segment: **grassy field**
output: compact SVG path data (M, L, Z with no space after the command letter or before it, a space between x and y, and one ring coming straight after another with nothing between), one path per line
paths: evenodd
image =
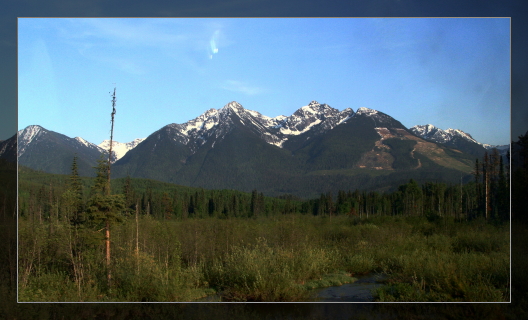
M19 301L191 301L213 293L219 294L224 301L311 301L310 289L354 281L354 276L375 272L387 273L386 285L376 292L376 301L509 301L510 274L509 225L493 225L481 220L466 222L455 222L447 218L430 221L423 217L400 217L382 216L363 219L340 216L283 215L274 217L223 219L214 218L173 220L156 220L148 216L141 216L138 222L130 217L112 228L112 287L108 288L106 283L102 240L88 230L76 229L58 220L53 223L19 219Z

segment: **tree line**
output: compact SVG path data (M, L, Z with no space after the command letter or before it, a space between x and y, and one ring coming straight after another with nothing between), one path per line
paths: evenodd
M93 185L88 188L78 175L75 157L72 164L72 172L68 183L53 183L37 185L21 184L21 195L19 202L21 216L39 220L46 219L69 219L74 226L93 221L98 221L97 214L115 207L112 219L137 213L162 220L215 217L220 218L252 218L292 213L322 215L348 215L360 217L374 215L414 215L448 217L465 220L480 217L490 220L509 220L509 179L501 157L495 149L490 154L486 153L483 158L475 160L474 180L468 183L452 184L433 182L427 182L420 185L413 179L399 186L395 192L383 193L372 191L352 190L323 193L317 198L305 200L289 194L269 198L256 190L249 193L232 190L208 190L201 188L179 187L168 184L157 185L144 179L125 178L114 181L112 200L101 198L103 194L108 197L105 181L108 162L101 159L97 168L97 177L93 179Z

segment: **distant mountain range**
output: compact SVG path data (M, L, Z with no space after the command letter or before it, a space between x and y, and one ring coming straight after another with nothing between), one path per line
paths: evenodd
M133 176L213 189L234 189L245 191L256 189L270 195L289 193L304 197L316 196L322 192L353 189L387 190L412 178L421 181L460 181L461 176L469 177L475 158L482 156L485 150L493 147L478 143L470 135L459 130L442 130L431 125L417 126L407 129L400 122L386 114L372 109L360 108L355 112L350 108L340 111L327 105L313 101L288 116L268 117L256 111L246 109L236 102L232 102L219 109L211 109L194 119L182 124L170 123L145 138L126 143L113 142L113 177ZM108 139L97 146L79 137L71 138L38 126L30 126L18 132L18 154L19 164L47 172L69 174L74 153L78 156L79 174L90 176L94 174L93 167L101 156L108 157ZM15 136L0 143L0 156L12 160Z
M409 129L414 133L414 134L425 139L446 145L447 146L455 148L475 156L476 157L481 157L485 150L491 151L495 147L501 155L505 156L511 145L492 145L479 143L468 133L463 132L462 130L449 128L445 131L430 124L426 125L417 125Z

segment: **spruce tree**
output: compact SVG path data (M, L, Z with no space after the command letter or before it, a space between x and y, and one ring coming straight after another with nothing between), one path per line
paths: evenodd
M83 218L82 213L84 205L83 204L83 188L81 180L78 174L77 159L76 154L73 159L71 170L71 174L69 178L68 188L62 195L62 204L63 218L68 221L73 225L78 225L82 223L84 219Z
M500 163L498 183L498 204L499 216L502 221L508 220L509 216L509 197L508 182L504 170L503 157L500 158Z
M98 166L94 167L96 170L96 176L94 185L92 188L92 194L87 206L87 211L90 217L91 223L97 228L103 227L105 234L105 259L107 271L107 279L108 287L111 288L111 272L110 229L113 224L122 221L122 212L125 208L125 200L123 194L118 194L114 195L110 194L109 186L107 181L108 165L106 160L100 159L98 162Z
M489 204L490 203L489 196L490 192L489 188L490 182L490 170L489 157L487 151L485 151L484 157L484 161L482 165L483 178L484 184L484 198L485 204L484 202L485 216L486 220L488 219L489 211L490 211Z
M481 171L478 157L475 162L475 169L473 173L475 177L475 187L476 197L477 215L481 210L482 204L481 177Z

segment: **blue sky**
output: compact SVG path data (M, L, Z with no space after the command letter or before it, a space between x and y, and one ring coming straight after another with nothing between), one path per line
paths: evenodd
M80 136L96 144L109 137L111 105L110 91L117 87L117 111L113 140L124 142L145 137L169 123L184 123L211 108L219 109L231 101L237 101L245 107L268 116L289 115L312 100L328 104L337 109L368 107L387 113L408 126L431 123L443 129L456 128L469 133L478 141L491 144L507 144L510 136L510 18L456 18L380 18L336 18L218 19L170 18L160 19L56 18L18 18L19 130L34 123L71 137Z

